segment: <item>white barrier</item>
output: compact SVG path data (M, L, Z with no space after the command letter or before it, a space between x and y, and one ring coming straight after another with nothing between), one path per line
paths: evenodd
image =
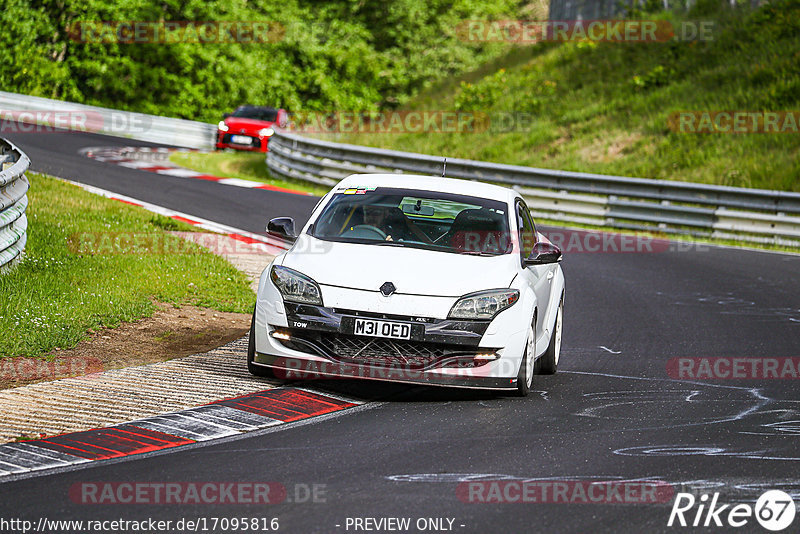
M217 131L216 125L199 122L117 110L0 91L0 117L6 129L14 127L12 121L22 123L18 128L22 131L26 131L26 125L30 125L31 130L36 125L40 128L53 127L86 131L162 144L193 148L209 149L214 147Z
M5 271L19 261L27 240L27 219L25 214L28 204L27 192L30 184L24 174L30 164L28 157L10 142L0 139L0 272Z

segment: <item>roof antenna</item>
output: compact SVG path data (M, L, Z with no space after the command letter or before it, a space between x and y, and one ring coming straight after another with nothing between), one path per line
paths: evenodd
M445 157L443 162L443 166L442 177L445 177L446 167L447 162L447 158Z

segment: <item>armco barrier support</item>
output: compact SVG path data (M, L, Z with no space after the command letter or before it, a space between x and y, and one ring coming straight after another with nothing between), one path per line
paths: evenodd
M27 240L27 219L25 213L28 203L27 192L30 184L24 174L30 164L29 158L15 146L6 140L0 139L0 272L6 271L20 259Z
M550 220L610 227L795 246L800 246L800 193L764 190L563 171L447 158L446 175L450 177L504 184L515 188L521 193L537 216ZM273 175L331 186L349 174L384 172L441 176L443 157L338 143L304 137L285 131L277 131L270 142L266 163Z

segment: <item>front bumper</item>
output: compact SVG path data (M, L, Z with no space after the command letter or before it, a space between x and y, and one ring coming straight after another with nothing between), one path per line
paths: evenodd
M214 146L218 149L224 149L228 148L243 151L256 151L267 152L268 150L269 137L265 137L263 138L249 134L235 134L218 132L217 140ZM231 135L242 135L250 138L251 140L250 144L239 144L231 142Z
M497 389L512 389L516 387L516 370L509 374L514 378L498 376L498 364L511 362L502 362L503 347L481 347L481 341L489 325L490 321L461 321L402 316L288 303L285 306L287 328L267 323L262 343L258 343L254 363L272 368L279 377L287 379L303 379L332 377L355 378L458 387ZM352 335L355 318L363 318L403 322L411 325L410 340L400 340Z
M277 378L288 380L331 379L362 379L412 384L475 389L500 390L514 390L517 386L517 378L509 378L452 374L436 374L430 372L339 363L256 353L254 364L271 368Z

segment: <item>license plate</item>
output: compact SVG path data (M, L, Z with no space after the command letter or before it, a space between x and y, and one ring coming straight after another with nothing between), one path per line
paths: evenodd
M411 335L411 325L404 323L400 323L376 320L356 318L354 325L354 334L358 335L396 339L410 339Z
M251 144L252 140L251 137L239 135L232 135L231 138L231 142L237 144Z

